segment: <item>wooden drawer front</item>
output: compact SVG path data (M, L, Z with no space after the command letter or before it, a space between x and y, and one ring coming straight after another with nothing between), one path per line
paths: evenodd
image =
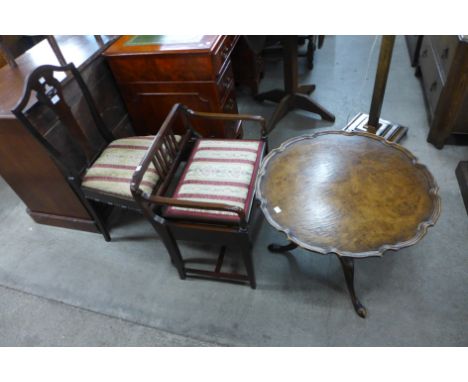
M135 85L121 85L122 93L125 100L135 133L139 135L155 134L158 131L174 104L181 103L196 111L213 111L213 106L210 100L214 98L215 88L209 84L192 84L189 87L187 83L146 83Z
M224 70L224 66L229 58L236 43L238 39L238 36L229 35L224 37L219 47L216 51L213 57L214 63L213 61L213 66L216 73L220 76L222 71Z
M419 59L425 96L429 107L431 119L433 118L434 114L444 83L439 73L435 56L429 39L425 37L421 47L421 53Z
M125 100L135 133L139 135L155 134L161 126L169 112L175 103L181 103L196 111L213 112L221 112L224 110L231 113L237 113L237 107L234 89L228 93L224 104L218 101L216 84L212 82L190 83L179 82L181 83L151 83L128 85L121 85L122 94ZM225 137L223 127L224 123L217 121L203 121L194 120L192 125L205 137L214 137L221 138ZM182 132L181 123L176 125L176 132Z
M220 78L217 83L218 95L218 100L219 98L221 105L225 100L228 94L233 90L234 86L234 77L231 63L229 62Z
M140 55L117 57L109 57L109 62L115 78L118 83L128 83L152 81L154 82L173 81L211 81L213 77L210 55L186 55Z
M444 80L446 79L457 48L458 40L457 36L429 36L433 48L441 69Z

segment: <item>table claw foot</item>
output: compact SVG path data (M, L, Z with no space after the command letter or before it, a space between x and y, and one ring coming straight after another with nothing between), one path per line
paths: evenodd
M298 245L292 242L289 243L285 245L275 244L274 243L269 245L268 246L268 250L271 252L277 253L281 253L295 249Z
M354 288L354 259L350 257L346 257L338 256L343 270L348 290L355 310L358 315L363 318L366 318L367 314L367 310L361 303L357 297Z

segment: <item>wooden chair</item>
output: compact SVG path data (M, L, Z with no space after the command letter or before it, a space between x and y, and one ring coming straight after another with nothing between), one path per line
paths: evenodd
M169 114L134 174L131 187L134 198L165 244L170 256L182 279L188 276L243 282L249 282L252 288L256 288L252 251L253 241L261 220L262 216L254 197L255 180L261 160L267 149L267 134L265 121L262 117L231 114L218 114L195 112L180 104L176 104ZM240 121L246 120L258 122L261 127L261 138L257 140L231 139L203 139L193 128L190 122L195 119L209 120ZM191 259L183 259L178 244L179 240L218 244L221 248L214 271L187 266ZM240 249L247 274L223 272L222 267L226 247ZM141 186L146 173L154 167L159 177L159 182L153 194L146 192ZM174 121L182 119L185 132L179 137L174 134Z
M139 206L135 203L130 190L130 181L136 167L153 140L153 136L116 139L106 127L91 96L90 92L76 67L72 63L61 67L48 65L38 67L28 76L23 96L12 112L47 151L95 221L96 225L107 242L111 239L107 228L102 208L104 204L130 209L139 210ZM155 171L147 171L140 187L149 193L159 179ZM45 107L49 110L45 113L39 113L37 108ZM62 86L65 81L69 83L66 94ZM31 98L35 92L37 103ZM60 82L57 78L63 78ZM69 92L71 86L73 91Z

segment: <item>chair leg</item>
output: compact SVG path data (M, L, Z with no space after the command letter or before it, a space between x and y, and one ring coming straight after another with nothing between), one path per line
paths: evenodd
M164 226L158 226L157 231L161 238L170 256L172 264L175 266L178 272L181 279L186 279L186 273L184 263L178 246L174 238L168 228Z
M104 238L106 242L110 242L111 241L111 237L109 232L101 218L102 217L98 217L96 220L96 223Z
M246 237L241 245L241 250L243 259L249 280L251 288L256 290L256 280L254 266L253 262L252 253L253 246L248 237Z
M93 218L97 226L104 238L106 242L110 242L111 241L111 237L109 231L106 226L105 221L100 213L99 214L89 200L85 199L86 206L88 207L88 210Z

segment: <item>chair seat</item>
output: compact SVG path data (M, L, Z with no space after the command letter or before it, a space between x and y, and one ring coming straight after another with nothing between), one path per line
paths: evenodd
M133 199L130 189L130 185L133 174L154 139L154 136L137 136L115 140L111 142L87 171L83 179L82 188L93 191L102 192L127 199ZM141 189L150 195L159 179L159 177L154 167L151 163L141 183Z
M200 139L196 143L183 174L177 186L173 197L177 199L202 202L221 203L243 208L246 216L248 217L254 196L255 180L264 150L264 142L256 140ZM237 214L229 212L176 207L171 206L166 209L165 216L171 218L177 218L193 220L211 220L223 222L238 222L239 218Z

